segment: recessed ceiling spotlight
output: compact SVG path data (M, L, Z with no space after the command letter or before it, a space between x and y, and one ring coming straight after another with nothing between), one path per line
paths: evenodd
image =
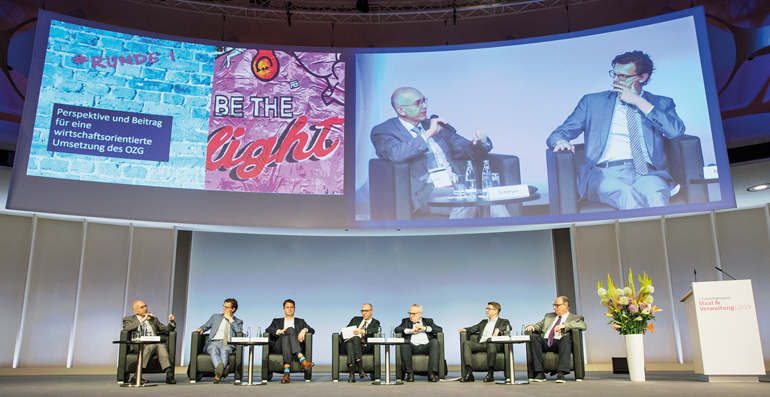
M762 191L770 189L770 183L762 183L764 184L759 184L748 188L747 191L751 192L755 192Z

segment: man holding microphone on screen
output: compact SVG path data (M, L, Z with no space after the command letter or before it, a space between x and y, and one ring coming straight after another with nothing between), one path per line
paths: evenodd
M471 141L456 133L455 129L442 117L433 116L429 119L427 115L428 100L416 88L402 87L395 90L391 97L391 104L398 115L374 127L371 133L371 139L379 158L394 161L410 161L410 178L412 205L412 219L420 218L433 214L448 215L452 218L469 218L474 216L475 207L460 207L454 208L432 207L425 204L431 198L450 196L453 194L452 177L460 172L456 162L479 159L491 151L492 143L483 129L473 130L473 140ZM510 216L504 206L492 206L491 211L492 216Z
M570 142L584 132L585 148L585 164L580 167L577 184L580 200L605 203L617 209L628 209L667 206L672 193L677 193L676 185L668 171L663 145L665 140L681 136L686 128L676 113L674 101L667 97L655 95L643 90L654 70L653 62L648 55L639 50L619 55L613 59L609 74L613 79L612 90L585 95L565 122L549 135L546 144L555 151L575 150Z

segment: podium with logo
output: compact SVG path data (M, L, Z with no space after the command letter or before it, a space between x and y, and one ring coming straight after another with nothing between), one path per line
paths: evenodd
M751 280L696 282L692 283L692 290L681 299L685 304L695 370L701 381L712 382L759 382L758 377L766 374Z

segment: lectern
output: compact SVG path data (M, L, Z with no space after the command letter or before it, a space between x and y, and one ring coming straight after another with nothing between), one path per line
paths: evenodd
M736 280L732 281L692 282L692 290L681 299L685 304L695 370L701 381L714 382L758 382L758 376L766 375L751 280Z

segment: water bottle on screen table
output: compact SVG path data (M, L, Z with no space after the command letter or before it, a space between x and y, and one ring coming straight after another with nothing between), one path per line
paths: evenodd
M259 337L263 337L262 330L261 332L261 327L258 327L257 335L255 336Z
M465 179L466 189L466 193L471 196L475 196L477 192L476 191L476 185L475 172L472 163L469 159L467 162L466 174Z
M394 327L392 327L390 332L390 336L393 338L395 338L395 336Z
M485 196L488 194L488 189L491 185L491 181L492 181L490 165L488 160L484 160L483 164L482 177L482 191Z

